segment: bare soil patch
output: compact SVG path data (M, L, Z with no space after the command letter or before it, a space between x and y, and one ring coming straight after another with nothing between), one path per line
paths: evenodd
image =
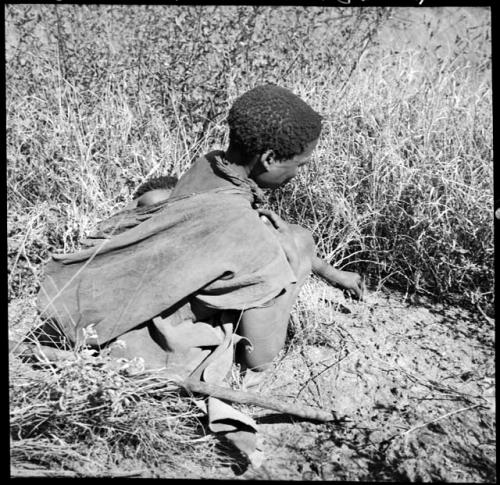
M267 373L258 390L291 402L296 401L336 412L341 421L323 424L313 423L254 407L240 407L258 420L265 459L261 468L254 469L215 440L203 436L203 418L199 429L200 439L216 457L226 453L226 460L218 460L216 466L196 465L196 452L186 455L182 467L185 478L229 478L261 480L361 480L412 481L492 482L496 480L495 459L495 430L494 329L491 321L463 309L425 302L410 306L399 293L371 292L366 302L361 303L344 299L340 292L312 279L304 289L294 311L287 347L278 360L274 369ZM32 302L19 302L11 304L11 336L20 336L35 316ZM169 462L163 465L159 455L153 466L133 460L133 468L142 470L141 476L168 477L175 475ZM94 476L89 467L79 470L78 476ZM116 474L121 469L118 461L115 468ZM128 468L124 461L122 471Z
M288 400L295 399L345 415L351 421L342 423L315 424L261 412L260 425L267 460L259 470L248 470L240 477L250 479L434 481L470 482L487 482L496 480L495 448L494 328L489 321L466 310L426 302L416 305L406 304L401 294L380 292L370 294L366 303L343 301L337 292L311 280L298 306L296 316L300 321L286 353L261 387L263 391L271 388Z

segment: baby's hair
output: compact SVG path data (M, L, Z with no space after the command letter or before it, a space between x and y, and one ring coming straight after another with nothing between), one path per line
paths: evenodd
M277 159L287 159L303 152L307 144L318 138L321 130L321 116L301 99L290 91L272 84L259 86L245 93L236 100L230 110L227 120L230 129L229 138L230 146L240 149L245 155L250 156L263 153L267 150L272 149Z
M133 199L136 199L145 193L152 190L159 189L172 189L176 185L178 181L177 177L173 176L160 176L147 180L137 188L133 196Z

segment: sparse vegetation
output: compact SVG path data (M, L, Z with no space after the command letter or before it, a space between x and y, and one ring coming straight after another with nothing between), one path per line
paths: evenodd
M411 295L482 310L494 317L493 228L493 194L490 15L488 8L432 9L222 6L11 5L5 5L6 53L8 280L9 320L33 325L35 317L26 318L26 307L38 290L44 262L52 250L74 251L94 224L124 206L137 186L152 176L181 174L193 159L210 149L226 147L225 115L235 97L258 83L275 82L296 92L324 116L324 130L310 166L294 182L271 196L269 204L287 220L312 229L320 254L341 269L361 271L368 276L373 291L392 288ZM82 356L77 366L28 371L17 359L11 359L12 463L37 462L40 466L64 469L71 462L93 460L96 474L124 468L130 446L135 449L130 469L152 452L173 477L183 472L165 458L172 450L189 455L181 441L192 437L196 456L216 457L212 441L197 442L193 432L196 413L190 404L173 393L160 401L142 390L132 378L121 383L122 392L130 398L127 413L117 414L112 401L99 401L103 411L98 417L89 415L92 383L123 375ZM323 345L333 334L318 322L320 309L307 305L316 297L305 294L297 306L288 344L290 350ZM96 375L77 380L82 396L66 402L76 413L65 413L54 398L54 388L64 395L64 378L84 365ZM408 443L379 469L348 479L420 479L401 465L397 474L389 474L390 464L412 454ZM167 412L176 424L167 431L159 416ZM438 470L423 478L446 479L446 475ZM494 474L488 461L486 473L476 479L487 480Z
M38 472L46 470L41 476L51 476L50 470L65 469L70 462L73 476L151 476L167 471L170 477L183 477L191 473L202 478L201 467L210 468L230 462L217 448L217 441L213 435L205 436L200 419L203 414L191 401L180 397L176 386L153 374L141 374L134 370L133 363L126 362L119 368L110 365L110 360L100 355L95 356L87 349L69 359L51 364L42 360L33 367L16 359L11 364L11 457L14 474L29 473L26 462L38 465Z

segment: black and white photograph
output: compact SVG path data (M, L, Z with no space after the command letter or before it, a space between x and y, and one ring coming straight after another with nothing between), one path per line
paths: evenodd
M125 478L209 480L496 483L495 288L494 232L500 227L500 200L494 192L493 135L492 6L438 6L422 0L400 6L344 1L313 5L12 3L4 5L9 427L11 478Z

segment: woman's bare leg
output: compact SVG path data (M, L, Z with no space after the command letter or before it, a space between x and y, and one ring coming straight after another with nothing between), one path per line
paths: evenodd
M292 234L299 253L298 264L293 268L297 278L297 282L287 287L285 292L275 298L274 302L269 307L251 309L244 312L237 332L251 343L244 341L240 347L237 357L243 367L258 371L265 370L284 346L289 318L292 307L302 286L312 269L312 257L314 253L314 242L310 233L299 226L291 225Z

